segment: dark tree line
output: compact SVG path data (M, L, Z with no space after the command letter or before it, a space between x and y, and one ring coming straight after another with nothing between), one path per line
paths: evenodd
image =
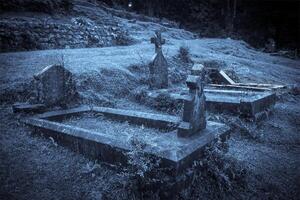
M69 12L72 10L73 6L74 5L72 0L0 0L0 12L7 12L11 11L16 12L36 12L47 13L52 14L62 12Z
M245 40L255 47L260 47L264 46L266 42L271 40L275 42L278 48L300 49L300 0L86 0L89 1L96 1L107 4L112 7L122 8L138 13L159 18L166 18L178 22L181 27L199 33L200 36L209 37L228 37ZM0 11L20 11L41 12L53 14L54 13L61 13L70 14L75 1L71 0L0 0Z
M198 32L200 35L210 37L231 37L245 40L249 42L254 46L259 47L271 38L275 40L278 47L299 48L300 22L300 0L99 0L111 6L121 6L129 10L139 13L161 18L167 18L178 22L185 28ZM132 3L132 8L127 8L130 2Z

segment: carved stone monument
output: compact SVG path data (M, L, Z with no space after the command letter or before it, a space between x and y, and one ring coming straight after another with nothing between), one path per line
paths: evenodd
M149 80L150 88L153 89L158 89L167 88L168 86L168 65L167 61L163 55L162 50L162 46L165 42L165 40L161 38L161 34L160 32L156 32L156 36L152 38L151 39L151 43L155 43L155 51L156 53L153 58L149 66L150 76Z
M35 83L37 98L37 102L44 104L48 106L57 105L64 105L75 100L77 94L74 79L73 81L73 76L71 72L60 65L50 65L42 70L42 71L34 75Z
M193 66L192 75L189 75L186 81L186 83L189 89L189 93L187 97L184 101L184 109L183 114L182 121L179 126L177 133L178 137L188 137L196 133L197 133L206 128L205 106L204 83L203 85L204 79L204 66L197 64Z
M161 32L160 31L156 31L155 34L155 36L151 38L151 43L155 44L155 53L159 53L157 52L162 49L162 45L165 44L165 38L164 40L161 36Z

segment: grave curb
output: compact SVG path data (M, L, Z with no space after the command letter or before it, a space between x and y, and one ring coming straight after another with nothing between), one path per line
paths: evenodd
M109 108L97 107L82 106L73 109L54 111L48 112L31 117L22 119L21 121L31 128L33 133L36 134L51 137L60 144L67 147L76 152L93 159L97 159L107 163L119 165L119 164L128 165L127 160L126 153L132 150L129 145L122 145L118 144L118 140L100 133L77 127L63 124L63 123L50 121L63 117L80 114L86 112L105 112L112 113L116 115L116 111L120 112L125 110ZM206 146L211 144L221 138L225 138L229 136L230 128L224 124L208 121L208 128L203 131L201 135L196 134L189 138L178 138L178 141L188 142L188 149L178 149L170 153L175 153L175 156L170 157L162 152L153 152L145 151L146 155L158 157L161 161L160 167L171 169L171 174L176 176L192 165L194 161L198 159L204 150ZM136 120L134 114L138 114L141 115L146 113L131 110L130 117L134 116L133 119ZM167 117L164 122L174 123L176 118L172 118L168 122ZM150 114L151 117L155 117L160 116L157 114ZM162 115L163 118L169 115ZM152 120L158 120L149 118Z

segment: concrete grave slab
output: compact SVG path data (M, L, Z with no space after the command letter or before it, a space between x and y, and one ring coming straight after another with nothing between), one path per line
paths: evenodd
M243 87L247 87L258 88L266 90L271 90L273 91L283 89L287 87L286 85L270 84L253 83L252 83L236 83L232 85Z
M218 112L221 110L233 113L237 113L243 117L255 119L255 120L260 119L261 115L263 114L274 106L276 102L276 94L272 92L259 92L234 90L213 90L207 89L205 92L207 99L206 104L208 109L212 111Z
M268 91L266 92L270 91L271 93L272 89L268 87L259 87L243 85L236 84L232 85L228 85L214 84L207 84L207 88L213 89L217 89L220 90L218 89L230 90L234 90L251 91L249 92L254 91L254 92L256 91L261 92Z
M187 138L181 138L176 136L176 130L182 120L178 117L167 115L152 114L135 111L130 111L110 108L82 106L74 109L64 110L49 112L32 117L23 119L24 123L32 128L34 133L42 134L55 139L60 144L67 146L75 151L96 159L113 164L121 164L126 165L128 161L128 157L127 152L134 150L131 142L133 138L144 144L144 152L148 155L160 159L160 166L171 168L170 173L176 175L182 172L188 167L192 165L193 161L199 157L206 146L214 142L220 138L224 138L228 136L230 128L224 124L208 121L206 128L200 133ZM124 120L128 122L128 131L124 125ZM158 128L152 129L157 126ZM122 123L117 122L122 121Z
M239 89L214 88L206 87L204 90L205 97L206 109L207 110L220 113L226 112L227 113L237 114L243 117L254 119L260 119L259 115L260 117L266 111L270 110L276 102L276 93L269 91L257 91L247 90L239 88ZM183 103L185 99L189 99L188 94L188 90L183 88L179 88L177 89L163 89L159 90L151 91L147 94L148 99L154 101L159 95L163 93L168 94L174 102Z
M222 78L223 81L227 84L233 85L236 83L222 70L220 70L219 73Z

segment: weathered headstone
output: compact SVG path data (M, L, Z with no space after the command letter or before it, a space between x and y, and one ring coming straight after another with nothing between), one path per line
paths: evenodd
M151 37L151 42L155 44L155 51L156 53L153 58L149 66L150 76L149 80L150 88L153 89L158 89L167 88L168 86L168 65L167 61L163 55L162 50L162 46L160 46L166 42L161 38L161 34L158 32L156 32L156 37L152 38Z
M189 75L186 81L186 83L189 89L189 93L188 97L184 101L184 109L183 114L182 121L179 126L177 133L178 137L188 137L196 133L197 133L206 128L205 106L204 83L203 85L204 79L204 69L202 65L194 65L192 71L193 75Z
M60 65L50 65L42 70L42 71L34 75L35 83L37 98L37 102L44 104L48 106L57 105L64 105L75 100L77 95L74 79L73 81L73 76L71 72Z

